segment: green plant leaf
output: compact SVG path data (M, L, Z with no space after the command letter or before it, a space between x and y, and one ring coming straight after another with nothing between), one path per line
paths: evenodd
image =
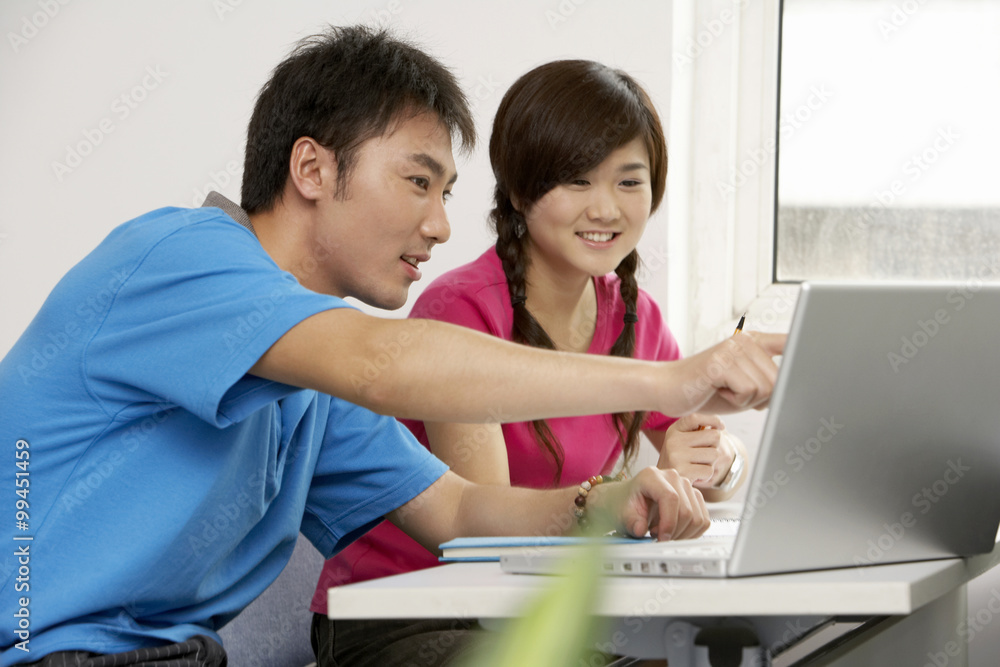
M577 667L581 664L589 664L585 657L591 654L602 623L594 614L601 587L600 561L601 547L595 544L581 548L563 562L564 573L553 576L521 617L512 620L480 650L476 651L461 663L462 667Z

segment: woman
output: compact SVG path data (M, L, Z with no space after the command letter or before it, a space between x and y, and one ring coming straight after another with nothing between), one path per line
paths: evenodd
M473 262L449 272L430 284L415 304L409 316L444 320L528 345L566 351L661 360L677 360L680 352L654 301L637 285L638 245L648 219L663 200L667 165L666 145L659 117L645 91L628 75L592 61L570 60L547 63L525 74L506 92L495 117L489 153L496 181L491 221L498 243ZM536 487L575 486L597 474L608 475L623 456L626 463L634 456L643 432L660 453L658 466L678 469L712 502L729 498L746 477L742 443L728 436L716 415L696 414L676 420L661 414L628 413L507 424L500 413L493 424L406 423L416 436L457 473L476 482ZM326 563L314 599L314 644L320 664L355 664L391 665L398 654L402 664L419 653L435 660L420 664L446 664L445 653L426 654L427 647L460 646L467 626L454 621L330 622L325 617L328 587L435 566L438 559L386 521Z

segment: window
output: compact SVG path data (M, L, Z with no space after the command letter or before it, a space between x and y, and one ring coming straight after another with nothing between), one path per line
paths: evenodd
M748 327L779 330L788 324L800 280L809 279L992 279L1000 275L1000 168L1000 125L995 119L1000 103L1000 0L735 0L710 3L674 0L670 128L671 172L668 193L669 247L667 317L685 352L701 349L728 335L741 313L749 309Z
M903 1L783 0L781 24L775 279L782 282L809 279L987 279L1000 277L1000 168L1000 124L996 123L1000 100L1000 3L995 0Z

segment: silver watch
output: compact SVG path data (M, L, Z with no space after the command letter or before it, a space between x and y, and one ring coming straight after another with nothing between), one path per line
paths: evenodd
M734 458L728 473L724 479L718 484L712 488L720 491L727 492L732 490L736 485L740 477L745 464L744 460L739 451L734 446Z

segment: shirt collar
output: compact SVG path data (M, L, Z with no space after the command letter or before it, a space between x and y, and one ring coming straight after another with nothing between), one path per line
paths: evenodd
M238 223L243 226L256 236L255 230L249 217L245 210L238 205L219 193L214 191L208 193L202 207L215 207L220 209Z

